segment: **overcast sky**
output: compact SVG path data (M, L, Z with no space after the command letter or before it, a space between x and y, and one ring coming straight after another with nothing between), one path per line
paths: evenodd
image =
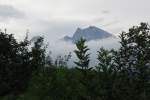
M50 40L55 40L67 35L71 36L73 34L77 27L79 27L83 28L92 25L96 26L114 34L118 33L132 26L132 25L136 25L140 23L141 22L150 22L150 0L0 0L0 28L2 29L7 28L9 32L14 33L17 38L21 38L25 35L27 28L30 32L30 36L38 35L42 33L45 37L49 37Z

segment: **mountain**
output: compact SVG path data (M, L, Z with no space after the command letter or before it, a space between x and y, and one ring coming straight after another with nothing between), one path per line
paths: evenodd
M78 28L77 29L72 37L66 36L61 40L67 41L71 41L74 42L78 41L81 37L87 40L88 41L102 39L114 36L110 33L105 31L94 26L90 26L84 29Z

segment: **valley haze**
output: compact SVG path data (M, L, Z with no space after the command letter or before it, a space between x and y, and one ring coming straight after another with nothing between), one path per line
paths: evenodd
M76 49L75 42L79 40L82 37L87 40L86 45L88 45L89 49L90 49L89 53L91 54L90 57L91 61L90 64L92 65L96 65L97 63L97 59L96 61L97 55L97 51L102 47L106 48L107 49L115 49L119 48L119 38L108 32L94 26L90 26L84 29L78 28L77 29L73 35L73 37L65 38L68 36L66 36L63 38L58 40L53 43L49 43L48 50L49 50L53 53L51 55L54 61L57 57L58 56L63 56L69 54L71 51L72 57L70 61L69 60L69 65L72 66L76 65L73 63L76 59L77 61L76 55L75 57L74 50Z

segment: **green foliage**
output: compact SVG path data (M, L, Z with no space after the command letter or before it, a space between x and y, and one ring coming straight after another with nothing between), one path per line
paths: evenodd
M45 45L43 48L44 43L43 45L44 39L43 37L39 37L34 43L34 47L33 45L31 53L32 55L32 65L31 63L33 70L37 71L35 70L40 70L43 65L44 67L45 63L45 58L46 60L45 53L45 47L46 49Z
M24 41L19 43L14 39L13 35L9 35L5 33L0 33L0 96L0 100L149 100L150 96L150 33L150 26L146 23L142 23L138 26L131 27L128 32L123 32L120 36L120 41L121 47L117 50L108 50L101 47L97 54L98 65L94 69L89 68L89 48L85 44L86 40L82 39L76 43L77 50L74 51L79 60L74 63L80 68L67 68L67 61L71 58L71 53L67 56L61 57L60 56L55 60L56 64L53 64L50 56L45 57L45 47L43 42L43 38L41 37L36 41L30 52L28 47L29 43L26 37Z
M78 100L82 100L82 98L85 94L86 92L85 88L79 81L80 75L81 75L79 71L75 69L59 68L50 67L45 69L47 71L45 72L41 71L36 75L34 75L29 85L30 85L26 92L22 95L19 96L17 100Z
M150 94L149 95L150 81L150 60L149 56L150 52L150 31L149 33L150 28L148 24L146 23L142 23L138 26L135 26L129 29L129 32L124 32L120 35L121 41L121 47L119 51L118 52L118 56L116 60L119 60L118 67L121 67L120 74L121 75L119 80L123 81L125 81L119 84L123 86L124 86L125 94L121 94L124 95L128 95L129 98L126 100L130 100L131 97L138 100L147 100ZM124 82L125 83L129 85L127 86L124 84ZM120 87L121 89L123 88L121 87ZM117 89L120 91L119 89L119 88ZM118 92L120 93L122 92Z
M21 91L26 88L27 84L28 80L29 81L31 73L30 64L30 56L27 48L28 44L27 40L26 39L23 41L19 43L16 40L13 36L12 34L8 34L1 32L0 35L0 69L0 95L12 94L17 94Z
M69 60L70 60L72 55L71 56L71 52L68 53L70 54L63 56L59 55L59 57L58 55L55 61L54 65L58 67L67 67L68 65L67 64Z
M100 96L102 96L101 100L110 100L111 97L111 100L117 99L115 97L115 95L113 95L114 89L113 91L114 83L115 79L116 81L116 76L117 72L114 64L115 63L114 59L113 50L110 50L110 51L103 48L99 48L101 49L98 52L98 58L97 58L99 62L97 67L96 68L98 72L98 77L97 79L99 84L98 87L100 89L96 92L98 92Z
M40 66L44 66L45 56L45 50L44 48L42 49L43 38L39 38L35 43L34 47L32 47L32 51L30 53L29 48L29 44L28 37L25 38L24 41L18 42L17 41L12 34L9 34L1 32L0 35L0 74L0 96L11 95L15 97L15 95L17 95L23 92L27 87L32 75L33 71L36 71L35 67Z
M49 52L45 59L46 61L45 62L46 66L52 66L53 65L53 61L51 56L51 52Z
M86 40L82 38L76 43L77 50L74 51L79 60L79 61L74 63L78 66L79 66L80 69L84 70L88 70L89 68L89 60L90 62L89 57L90 54L87 54L87 53L89 49L85 44Z
M98 50L98 58L97 58L99 62L98 67L97 65L97 69L100 73L102 70L102 72L110 74L114 69L113 67L114 65L113 56L112 52L103 48L100 48L99 52Z

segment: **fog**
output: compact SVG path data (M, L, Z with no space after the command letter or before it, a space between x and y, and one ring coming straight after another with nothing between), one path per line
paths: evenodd
M108 38L99 40L86 42L86 46L87 44L89 48L90 49L88 53L90 53L90 66L95 66L97 63L97 59L96 61L97 55L97 51L102 47L106 48L107 49L118 49L119 47L119 40L118 38L110 37L112 38ZM73 62L78 60L74 52L74 51L76 48L75 44L74 44L70 42L60 41L56 41L52 43L47 43L49 44L47 50L47 51L51 51L52 52L51 57L52 55L53 60L55 60L57 56L61 55L62 56L69 54L70 51L72 53L72 57L68 63L69 66L75 66L75 64Z

